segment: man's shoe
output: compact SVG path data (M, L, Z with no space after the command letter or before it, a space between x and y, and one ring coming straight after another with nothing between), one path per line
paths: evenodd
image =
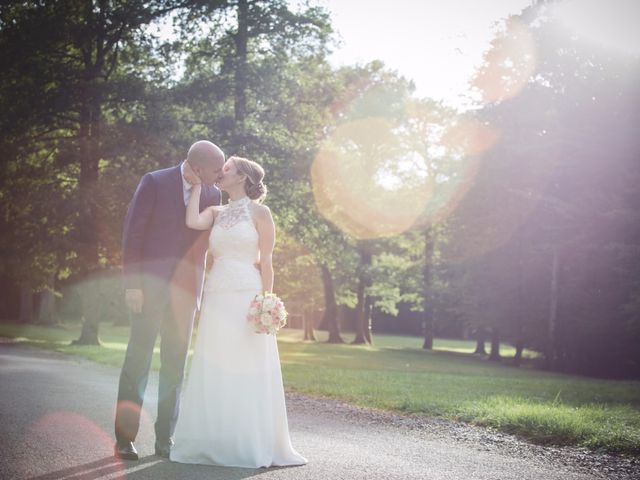
M171 439L167 442L164 442L160 443L156 441L155 446L155 455L158 456L165 458L169 458L170 456L170 450L174 443Z
M133 443L134 442L128 442L116 443L114 450L114 456L121 459L128 460L138 460L139 458L138 453Z

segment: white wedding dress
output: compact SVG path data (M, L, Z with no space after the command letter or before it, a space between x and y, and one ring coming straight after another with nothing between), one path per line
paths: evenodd
M261 277L254 265L258 257L258 234L249 213L250 200L245 197L226 205L217 217L209 238L214 263L205 285L202 308L192 361L182 398L180 412L174 434L175 445L171 448L170 459L177 462L254 468L306 464L307 460L294 450L290 440L278 350L275 336L255 333L247 319L250 302L262 289Z

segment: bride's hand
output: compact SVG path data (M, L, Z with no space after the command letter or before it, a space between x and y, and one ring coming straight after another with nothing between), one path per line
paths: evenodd
M184 161L184 170L183 174L185 179L188 183L192 185L200 184L203 182L200 178L195 172L190 165L188 161Z

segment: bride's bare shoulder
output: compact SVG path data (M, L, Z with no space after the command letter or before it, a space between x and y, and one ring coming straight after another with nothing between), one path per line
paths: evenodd
M268 206L266 205L255 202L251 202L251 208L254 214L264 216L269 215L270 217L271 213L271 212Z
M251 215L257 224L266 223L264 224L272 223L273 221L270 208L266 205L255 202L252 202L250 207L251 209Z

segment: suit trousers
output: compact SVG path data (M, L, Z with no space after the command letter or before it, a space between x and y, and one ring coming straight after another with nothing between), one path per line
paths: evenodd
M191 285L186 286L183 282L147 281L144 290L144 302L141 314L133 314L130 337L120 377L115 422L116 439L119 443L135 440L139 429L141 411L157 336L161 336L160 349L160 358L161 362L159 376L158 409L155 425L156 443L163 445L168 443L173 434L179 409L180 394L192 332L196 306L196 297Z

